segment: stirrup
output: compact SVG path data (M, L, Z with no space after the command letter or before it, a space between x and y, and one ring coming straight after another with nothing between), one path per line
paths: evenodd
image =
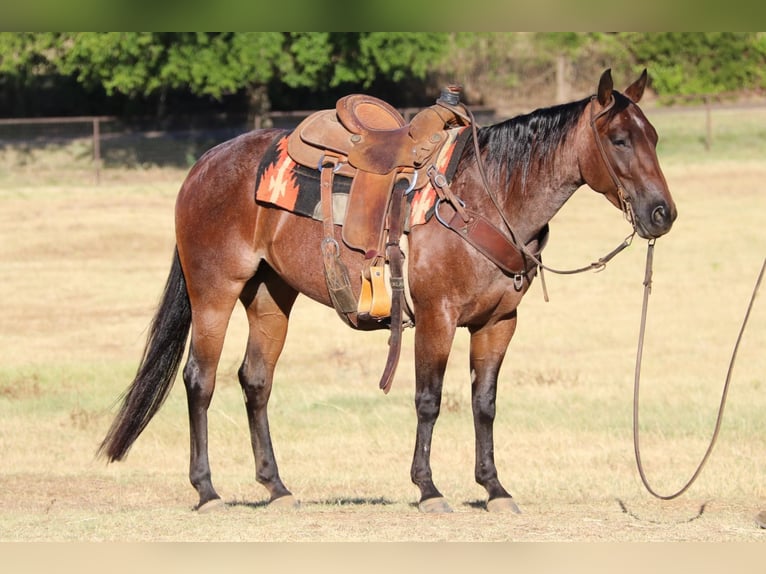
M363 270L362 275L362 287L357 310L360 317L368 317L374 319L382 319L390 316L391 312L391 297L385 283L385 265L371 265L369 268L369 278Z

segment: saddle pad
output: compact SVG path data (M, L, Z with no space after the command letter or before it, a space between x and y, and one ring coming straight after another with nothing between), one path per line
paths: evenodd
M320 197L320 172L316 169L302 166L294 162L287 153L288 132L276 138L266 151L257 169L255 184L255 198L258 202L270 204L297 214L321 220ZM471 130L462 127L453 129L448 132L449 139L434 162L436 168L450 180L453 176L463 149ZM430 219L436 198L436 193L430 183L408 195L409 215L406 227L425 223ZM350 190L352 179L335 173L333 180L334 223L342 225L346 202Z
M294 162L287 153L288 133L276 138L265 152L256 172L255 199L260 202L267 203L300 215L322 219L319 207L320 202L320 172L316 169L305 167ZM333 189L334 207L344 205L350 190L351 178L336 174L333 181ZM334 209L334 219L341 224L345 209Z
M433 162L438 172L442 173L448 181L452 180L466 144L472 131L468 126L450 129L447 133L448 139ZM409 218L409 226L424 224L432 217L437 195L430 181L427 185L411 194Z

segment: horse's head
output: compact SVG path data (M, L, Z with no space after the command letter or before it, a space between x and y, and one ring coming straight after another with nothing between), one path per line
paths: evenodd
M601 75L597 93L589 104L589 133L579 156L581 171L586 182L590 187L606 196L613 204L622 209L633 223L639 236L647 239L656 238L669 231L677 215L676 207L670 193L656 154L657 132L637 105L643 94L647 80L647 74L645 69L639 79L627 88L623 94L614 90L610 69Z

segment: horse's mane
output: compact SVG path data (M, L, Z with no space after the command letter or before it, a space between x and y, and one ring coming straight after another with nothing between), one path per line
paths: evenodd
M574 127L584 111L589 98L578 101L539 109L527 114L520 115L496 124L480 128L477 133L480 150L485 151L484 164L490 178L505 178L505 185L510 185L513 175L518 174L525 180L533 161L537 161L542 168L554 158L554 153L566 140L567 136ZM473 143L468 143L463 159L472 159L475 155Z

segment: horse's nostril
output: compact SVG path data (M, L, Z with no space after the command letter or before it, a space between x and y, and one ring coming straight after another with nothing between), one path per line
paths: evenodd
M652 215L652 219L655 224L660 225L664 224L667 219L666 213L667 215L666 209L662 206L658 206L653 210Z

